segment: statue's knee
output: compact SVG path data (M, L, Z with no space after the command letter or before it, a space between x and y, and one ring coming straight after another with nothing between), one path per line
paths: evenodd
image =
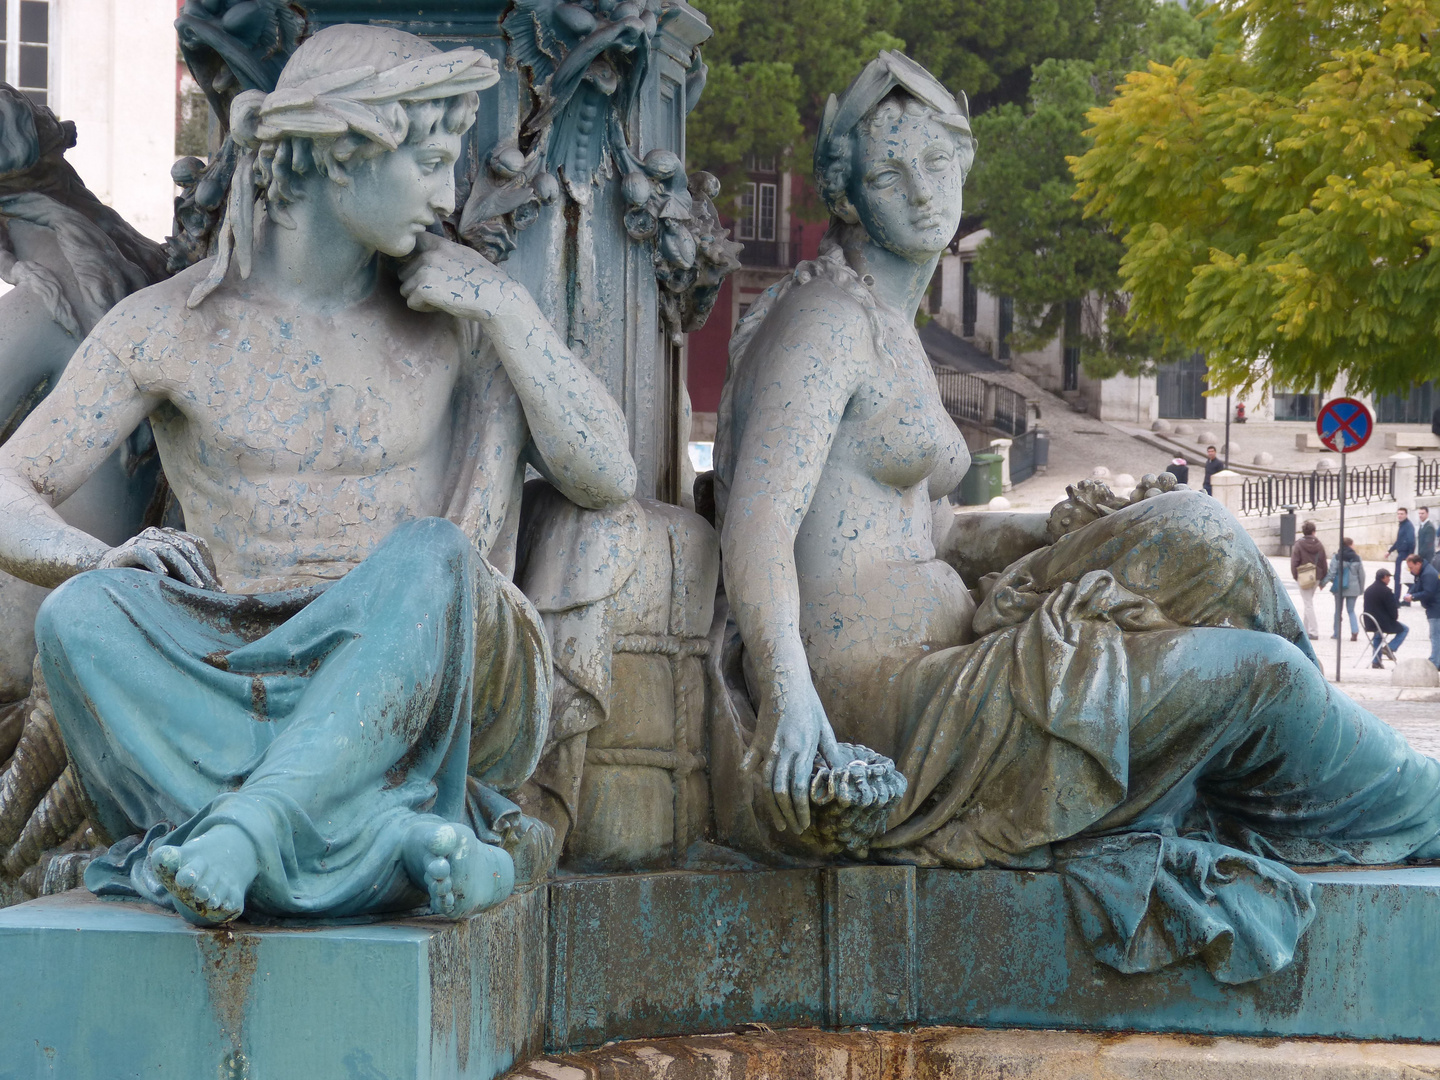
M106 613L114 610L114 601L110 593L109 579L143 575L140 581L154 576L139 570L108 570L83 573L70 578L51 592L41 604L36 615L35 636L37 645L41 650L62 640L73 642L76 637L98 627Z

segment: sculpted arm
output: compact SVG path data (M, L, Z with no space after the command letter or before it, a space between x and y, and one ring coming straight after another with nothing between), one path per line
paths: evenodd
M55 586L74 575L101 565L111 549L103 542L67 524L53 508L74 492L159 402L139 390L116 356L93 336L82 345L53 390L0 449L0 569L41 586Z
M570 500L589 509L617 505L634 496L637 471L628 449L628 433L623 415L599 379L571 355L525 288L470 249L434 237L422 236L417 255L401 268L402 291L412 307L434 309L477 321L490 340L521 403L535 449L545 467L543 471Z
M722 551L727 596L742 637L753 659L761 691L756 744L767 754L764 776L787 826L802 832L809 822L808 785L817 748L829 759L838 754L834 736L814 688L800 628L800 595L794 551L795 539L819 483L842 416L856 384L856 352L870 348L863 317L842 301L821 299L808 305L797 303L783 312L786 322L773 340L756 342L755 375L723 524Z

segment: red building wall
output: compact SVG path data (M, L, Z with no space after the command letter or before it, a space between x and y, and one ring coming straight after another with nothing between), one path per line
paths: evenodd
M710 317L704 327L688 336L687 367L687 384L694 413L713 413L717 411L727 366L730 337L742 306L748 306L767 287L781 276L781 270L759 267L744 266L725 282ZM791 242L798 250L797 260L815 259L827 222L800 222L792 219ZM697 429L696 438L702 437L703 431Z

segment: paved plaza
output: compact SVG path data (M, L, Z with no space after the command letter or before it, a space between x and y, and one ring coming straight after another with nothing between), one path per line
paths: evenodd
M1387 661L1382 671L1369 667L1369 647L1363 635L1359 642L1351 643L1347 618L1341 642L1341 660L1338 684L1344 692L1401 732L1417 750L1440 758L1440 689L1402 688L1391 684L1392 665ZM1332 594L1325 591L1315 597L1315 605L1322 629L1322 638L1314 643L1328 681L1336 683L1336 642L1330 635L1334 606ZM1401 606L1399 618L1411 631L1398 655L1406 658L1427 657L1430 649L1428 623L1419 608ZM1298 588L1290 578L1289 559L1282 557L1270 558L1298 608L1300 600ZM1367 584L1372 581L1375 571L1384 567L1393 571L1393 566L1368 559L1364 564ZM1364 602L1357 599L1357 616Z

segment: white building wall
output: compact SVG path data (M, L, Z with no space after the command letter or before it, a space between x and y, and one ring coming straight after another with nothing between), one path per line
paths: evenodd
M1082 366L1080 388L1087 403L1089 413L1103 420L1148 427L1158 416L1157 380L1154 376L1133 377L1121 374L1102 381L1085 376Z
M176 16L176 0L52 0L52 107L60 118L75 121L79 141L66 157L90 189L142 233L161 241L171 230L175 189L168 173L174 161L177 44L173 23Z

